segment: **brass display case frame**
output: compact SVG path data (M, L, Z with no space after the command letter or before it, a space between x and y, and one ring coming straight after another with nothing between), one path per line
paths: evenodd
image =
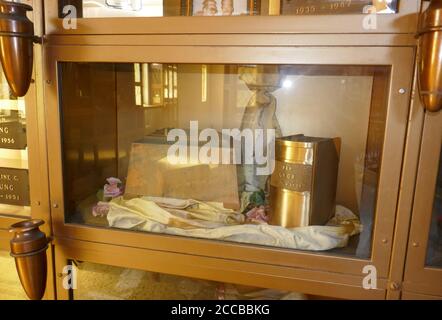
M438 173L441 149L442 133L442 112L436 113L426 113L424 122L419 163L415 190L415 194L407 252L403 289L410 292L429 295L442 296L442 268L433 267L425 265L427 254L428 243L435 195L436 180Z
M139 46L117 45L122 37L112 36L113 45L102 45L100 35L91 39L97 45L60 45L59 42L76 40L69 37L54 37L46 47L46 62L47 80L45 85L46 99L46 119L51 197L51 211L55 238L56 256L74 259L176 274L186 276L275 288L297 290L320 295L331 295L342 298L385 298L388 282L389 266L401 172L413 75L415 48L411 46L393 47L321 47L280 45L276 48L263 44L274 36L260 35L260 44L245 46L232 46L230 36L221 36L217 46L194 45L193 39L178 36L169 36L169 41L178 40L181 46L152 45L146 37L133 36ZM385 65L391 67L391 76L383 160L381 167L371 259L366 260L349 257L240 244L177 237L71 224L64 222L64 214L60 124L56 67L58 61L95 62L142 62L146 61L188 63L274 63L328 65ZM366 290L362 289L363 267L371 263L378 268L378 290ZM115 259L123 253L126 259ZM56 261L59 267L65 262ZM219 36L211 36L213 42ZM405 89L405 94L400 93L401 88Z
M403 293L402 283L405 270L405 262L407 251L408 236L413 203L417 171L424 118L425 113L424 108L420 101L417 86L417 79L416 75L412 92L410 110L408 118L408 122L407 135L404 154L404 160L402 166L402 173L396 218L394 242L392 248L392 254L390 263L389 280L387 295L387 299L400 299Z

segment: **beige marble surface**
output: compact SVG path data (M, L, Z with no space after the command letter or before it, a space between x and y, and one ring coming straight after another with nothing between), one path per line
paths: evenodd
M0 300L23 300L27 299L26 295L21 285L15 268L15 264L14 259L10 257L9 252L4 251L0 251Z

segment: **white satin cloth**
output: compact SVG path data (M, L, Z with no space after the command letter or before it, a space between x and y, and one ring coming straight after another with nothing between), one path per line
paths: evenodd
M289 229L283 227L264 224L245 224L243 215L228 209L223 208L222 204L216 203L205 203L193 200L182 200L163 198L144 197L125 200L120 197L111 201L107 219L110 227L198 238L229 241L302 250L323 251L347 246L350 236L361 233L362 229L359 218L348 209L342 206L336 206L336 215L327 226L312 226Z

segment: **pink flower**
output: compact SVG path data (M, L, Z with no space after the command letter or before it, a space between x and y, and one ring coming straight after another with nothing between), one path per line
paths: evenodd
M266 210L264 206L260 206L252 209L246 214L248 222L261 224L262 223L268 223L269 219L269 218L266 213Z
M105 180L111 185L115 185L122 184L122 181L120 179L112 177L108 178Z
M110 207L108 203L103 202L99 202L98 204L93 207L92 211L92 215L95 217L106 217L109 211Z
M115 198L122 195L123 193L122 183L120 179L111 177L107 179L108 185L107 183L104 187L104 197L107 198Z

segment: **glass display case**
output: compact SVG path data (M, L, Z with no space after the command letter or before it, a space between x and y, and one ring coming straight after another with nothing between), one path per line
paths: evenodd
M190 0L101 0L94 1L83 0L71 1L59 1L60 18L66 16L74 7L79 17L84 18L138 17L190 16L230 16L253 15L316 15L339 14L358 14L374 12L381 14L392 14L398 12L398 1L344 0L324 0L320 1L304 0L291 1L269 0L243 0L221 1L211 0L207 1L199 0L194 1Z
M369 264L375 264L382 286L368 294L384 295L394 224L412 78L410 68L399 68L397 64L413 66L414 48L270 47L195 46L190 43L179 47L131 46L115 46L110 50L92 46L82 46L75 51L70 45L53 45L48 48L47 60L50 66L47 101L48 148L54 234L58 237L98 242L113 246L132 246L142 250L167 252L178 257L183 254L223 260L226 265L235 260L250 266L252 274L267 263L281 271L308 268L314 277L323 272L345 273L346 281L362 295L366 294L362 288L363 268ZM217 276L188 267L185 276L230 282L223 274ZM234 279L242 284L273 287L263 278L246 280ZM72 252L67 258L83 260L81 250L67 249L61 244L60 249ZM177 265L168 272L182 275L184 268ZM91 260L86 261L109 264L110 260L103 261Z
M418 17L414 14L419 11L421 1L335 0L235 0L229 1L211 0L124 0L58 0L45 5L46 16L51 18L46 20L46 29L49 34L78 34L91 35L90 29L94 29L94 34L178 34L184 32L192 34L222 33L227 34L288 33L379 33L413 32ZM321 23L316 19L321 18Z
M51 241L48 253L48 296L63 299L125 298L130 299L161 298L161 292L172 291L180 298L218 299L227 292L245 298L271 292L273 298L305 298L302 294L345 298L397 299L413 294L441 296L440 185L440 114L425 113L418 103L415 90L416 34L421 1L203 0L95 0L61 0L47 2L33 1L36 16L45 18L35 31L44 41L35 47L34 81L27 96L20 100L8 94L7 86L0 86L0 179L12 179L12 183L0 183L0 250L8 250L8 225L26 218L40 218L45 221L44 230ZM64 269L76 266L81 287L74 290L66 287ZM16 170L29 169L28 186ZM377 281L366 288L367 269ZM27 197L17 193L28 189ZM202 291L187 291L191 287Z
M313 251L330 251L334 254L370 258L386 120L391 68L387 66L173 64L141 63L82 63L60 62L58 68L62 137L63 179L66 222L191 237ZM286 155L279 145L288 139L296 141ZM285 215L298 215L297 221L276 221ZM276 141L259 141L261 134L276 137ZM284 201L299 201L290 208L281 207ZM314 141L323 139L322 145Z
M28 167L28 155L26 131L26 116L25 99L14 97L11 92L3 72L0 69L0 87L1 91L0 106L0 208L0 213L8 215L30 216L30 197Z
M31 208L36 206L31 201L32 196L41 205L44 201L40 193L47 189L47 184L43 184L40 174L45 174L40 162L39 151L39 135L37 121L38 116L36 111L37 101L37 90L36 80L40 79L40 72L34 71L29 91L25 97L16 97L10 88L3 68L0 65L0 231L7 229L12 222L31 218ZM18 2L34 6L36 12L30 12L29 17L35 24L35 31L37 35L41 33L39 14L41 13L41 7L39 3L35 3L31 0L17 1ZM43 189L31 188L32 184L38 185L42 183ZM41 54L36 50L37 62L41 59ZM38 209L34 212L38 215L43 213Z
M41 228L50 236L51 225L49 203L49 191L47 177L47 159L45 145L45 136L42 83L43 75L41 62L43 53L41 44L35 44L33 52L34 62L29 89L23 97L14 96L9 86L4 69L0 65L0 289L0 299L25 299L26 295L20 284L20 280L16 270L16 264L13 257L8 254L11 249L10 242L13 235L10 231L11 225L32 219L42 219L46 224ZM34 9L27 14L29 21L34 23L33 29L36 39L43 34L43 2L38 0L21 0L16 2L29 5ZM52 279L47 282L46 298L55 298ZM7 41L3 31L2 40L2 54L8 55L8 50L3 50ZM7 23L6 9L2 16L3 29ZM18 54L19 58L29 56L27 52ZM50 247L48 254L49 264L52 255ZM47 274L52 277L52 270L48 269ZM16 48L21 46L15 43ZM24 70L14 65L17 69Z
M442 197L441 193L442 187L442 156L440 159L437 178L435 190L435 194L433 207L432 214L430 232L428 242L427 255L426 262L426 266L441 268L442 266L442 201Z

